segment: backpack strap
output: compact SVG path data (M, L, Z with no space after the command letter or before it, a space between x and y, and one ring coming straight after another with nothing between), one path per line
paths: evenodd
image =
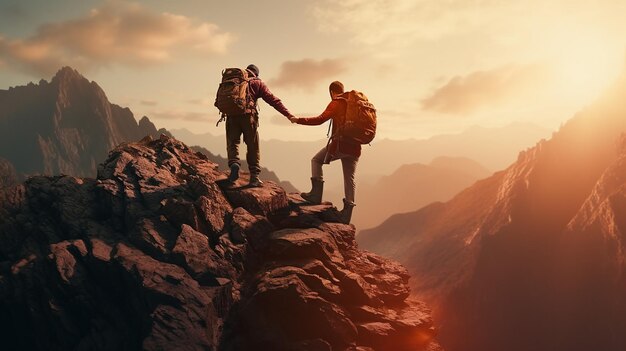
M327 133L327 138L331 138L330 134L332 126L333 121L331 118L329 125L329 127Z
M345 123L345 112L343 117L344 121L339 125L339 129L332 135L330 135L332 125L334 120L332 118L331 120L327 134L327 138L331 139L337 136L341 135L341 130L343 126ZM347 94L345 93L342 94L332 99L333 100L337 100L337 101L341 100L345 101L345 102L347 106L348 99L343 95Z
M249 76L246 80L248 84L248 93L247 98L250 105L249 108L251 109L251 113L255 113L257 116L259 113L258 104L252 98L250 87L250 83L255 80L259 80L261 79L256 76L252 75L251 77Z

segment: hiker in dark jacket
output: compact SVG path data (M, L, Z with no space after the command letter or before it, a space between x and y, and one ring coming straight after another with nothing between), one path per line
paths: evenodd
M259 70L256 65L250 64L247 68L248 73L251 78L249 81L249 90L250 98L253 102L254 106L250 114L227 116L226 123L226 133L228 162L230 170L229 182L234 183L239 177L240 162L238 149L241 141L241 134L247 147L246 160L248 162L250 175L250 181L249 185L254 187L262 185L259 175L261 170L260 165L260 156L258 128L259 124L259 120L257 104L257 100L261 98L280 113L288 118L293 116L283 104L280 99L273 95L265 83L259 77Z
M340 213L342 222L346 223L350 223L353 208L355 205L355 174L356 168L361 152L361 144L350 139L344 138L337 134L337 130L342 123L345 117L347 105L347 101L339 96L344 92L344 87L341 82L335 81L330 84L329 89L330 95L332 100L322 114L316 117L301 118L295 117L290 118L291 122L304 125L319 125L331 119L332 119L332 137L328 144L323 148L312 158L311 162L312 178L311 176L312 188L310 192L300 194L304 199L313 204L317 204L321 203L323 191L323 173L322 166L336 160L341 160L343 170L345 198L343 200L344 206Z

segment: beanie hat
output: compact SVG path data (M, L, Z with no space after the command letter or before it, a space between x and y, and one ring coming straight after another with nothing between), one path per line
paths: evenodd
M247 70L251 71L252 72L258 77L259 75L259 70L257 66L253 64L251 64L247 66Z

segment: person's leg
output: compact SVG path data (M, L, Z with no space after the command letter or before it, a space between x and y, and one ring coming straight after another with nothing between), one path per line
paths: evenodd
M226 135L227 149L228 163L229 167L233 164L240 164L239 153L239 145L241 141L241 137L242 131L240 127L238 122L239 116L233 116L226 119Z
M241 116L232 116L226 118L226 135L227 149L228 165L230 169L231 173L230 172L229 180L233 182L238 179L238 174L240 166L239 152L238 150L241 139L242 131L238 122Z
M259 177L261 171L260 162L260 152L259 137L257 128L256 117L251 115L250 118L242 120L243 139L247 146L246 160L247 160L249 167L251 185L256 186L262 184Z
M319 152L315 154L311 160L311 170L312 178L316 178L323 181L323 171L322 167L327 153L327 147L323 147Z
M356 168L358 161L358 157L351 156L341 157L343 171L344 183L344 187L345 197L343 200L343 208L340 212L340 218L343 223L349 224L351 220L352 214L353 209L355 205L355 193L356 187L355 176Z
M345 198L348 202L353 203L355 202L355 191L356 189L355 174L358 161L358 157L351 156L341 157L343 171L344 183L344 188Z
M323 192L323 173L322 166L327 152L327 148L323 147L311 160L311 171L312 175L311 179L312 187L310 192L306 193L301 193L301 195L304 199L313 204L317 204L321 203Z

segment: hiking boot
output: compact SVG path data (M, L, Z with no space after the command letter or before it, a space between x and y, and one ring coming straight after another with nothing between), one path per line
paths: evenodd
M263 182L260 179L258 175L251 175L249 184L247 185L250 187L258 187L262 186Z
M342 210L339 213L340 221L345 224L350 224L351 219L353 210L354 206L355 208L355 203L347 201L344 197L343 202L344 206Z
M240 165L236 163L232 163L234 164L230 165L230 174L228 178L228 182L233 183L239 178L239 173Z
M301 193L302 198L308 202L312 204L320 204L322 199L324 181L320 178L311 177L311 181L312 185L312 190L307 193Z

